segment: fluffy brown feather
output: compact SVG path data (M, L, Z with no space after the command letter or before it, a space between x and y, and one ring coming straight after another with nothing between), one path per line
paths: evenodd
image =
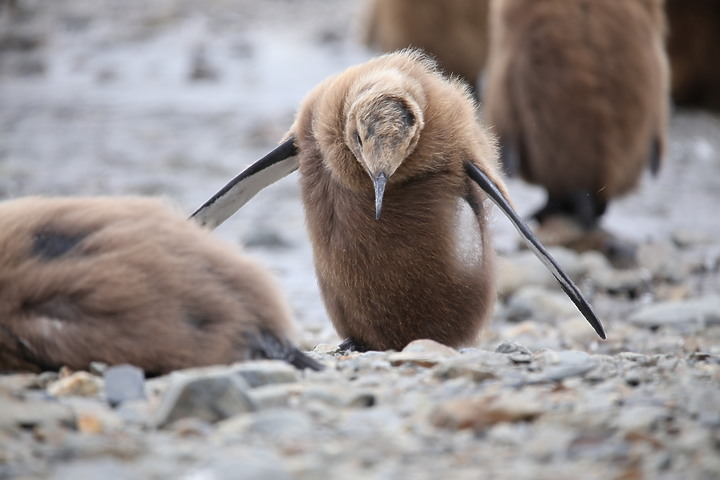
M475 88L487 57L488 29L487 21L489 0L373 0L370 6L365 40L368 45L386 52L412 47L421 49L436 58L442 68L446 71L460 76Z
M0 369L37 371L66 365L74 369L87 368L91 361L134 364L155 375L181 368L238 361L253 358L282 358L302 367L314 365L287 341L292 328L289 310L268 273L261 266L157 200L137 198L24 198L0 203Z
M303 198L320 289L331 319L339 334L348 338L352 346L361 349L400 349L414 339L429 338L453 346L471 344L489 317L495 297L493 254L486 216L485 194L467 178L463 163L471 159L504 189L496 173L494 144L477 121L474 102L467 88L457 80L448 80L439 73L434 63L415 51L404 51L382 56L330 78L313 90L302 104L290 134L296 136ZM375 219L375 199L372 176L381 172L388 176L381 218ZM469 212L469 239L460 235L459 221L463 211Z
M717 59L720 42L720 3L716 0L667 0L666 4L669 23L668 51L672 74L672 98L679 106L697 107L720 111L720 63Z
M587 227L594 227L610 199L626 193L635 187L644 168L649 165L656 170L665 147L669 78L664 43L665 26L662 0L495 0L491 5L491 37L484 100L486 119L502 140L504 166L512 173L517 170L526 181L543 186L549 194L546 210L556 208L578 215Z

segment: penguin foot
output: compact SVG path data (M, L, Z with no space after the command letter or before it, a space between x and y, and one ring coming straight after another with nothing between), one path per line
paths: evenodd
M354 352L352 351L361 352L365 352L371 350L363 344L351 338L347 338L341 342L338 346L338 352Z

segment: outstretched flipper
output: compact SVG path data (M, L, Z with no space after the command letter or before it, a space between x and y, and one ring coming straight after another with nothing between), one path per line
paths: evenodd
M480 187L511 221L529 247L551 272L566 293L602 339L606 338L603 326L587 301L577 287L550 254L538 240L524 221L513 208L507 198L493 181L476 165L470 161L466 161L466 171L469 177L477 183Z
M213 229L219 226L235 213L262 189L288 175L298 168L297 149L294 136L290 136L288 139L262 158L249 166L234 178L211 198L190 216L203 226Z

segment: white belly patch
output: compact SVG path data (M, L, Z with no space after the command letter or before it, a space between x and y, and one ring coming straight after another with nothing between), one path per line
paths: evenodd
M470 267L475 267L482 261L483 255L482 233L475 213L466 200L460 198L457 205L453 231L454 235L454 249L455 257L460 264Z

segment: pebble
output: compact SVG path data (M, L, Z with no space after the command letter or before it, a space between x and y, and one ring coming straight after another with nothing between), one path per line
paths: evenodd
M690 272L690 268L688 264L681 255L679 251L670 242L655 242L653 243L646 243L639 246L637 255L638 259L638 264L648 270L655 279L676 283L681 282L688 278Z
M437 407L430 417L430 421L435 427L450 429L472 429L479 433L493 425L503 422L509 422L532 421L539 417L543 412L542 404L532 395L521 392L503 395L499 398L465 398L455 399L445 402Z
M642 307L629 316L628 321L637 326L645 328L678 327L690 326L700 329L713 325L720 325L720 297L713 296L682 301L670 301L657 303Z
M212 423L239 413L256 410L256 405L248 394L249 386L245 381L233 372L229 371L223 374L213 374L201 376L191 376L179 373L171 375L170 382L155 413L154 424L161 428L172 422L183 418L194 417Z
M429 368L443 361L448 357L459 355L457 350L434 341L426 339L421 339L410 342L401 352L394 353L389 356L389 363L394 366L410 363Z
M58 397L76 396L93 397L99 394L103 390L102 381L96 376L84 371L79 371L60 378L47 387L48 394Z
M593 370L598 365L598 361L585 352L569 350L571 351L547 351L538 353L534 358L541 359L538 363L545 364L542 372L529 378L528 383L558 382L570 378L578 376L582 376Z
M237 364L233 367L232 372L240 377L252 388L266 385L282 383L291 383L296 382L299 378L299 370L290 365L285 362L277 360L268 360L264 361L256 361Z
M106 399L111 406L115 407L126 401L139 400L145 398L144 384L145 376L143 370L131 365L117 365L105 369L103 374Z
M536 321L545 322L553 322L564 319L581 316L574 304L570 301L565 293L538 286L530 286L519 288L511 297L506 304L505 314L507 319L514 322L531 318Z

